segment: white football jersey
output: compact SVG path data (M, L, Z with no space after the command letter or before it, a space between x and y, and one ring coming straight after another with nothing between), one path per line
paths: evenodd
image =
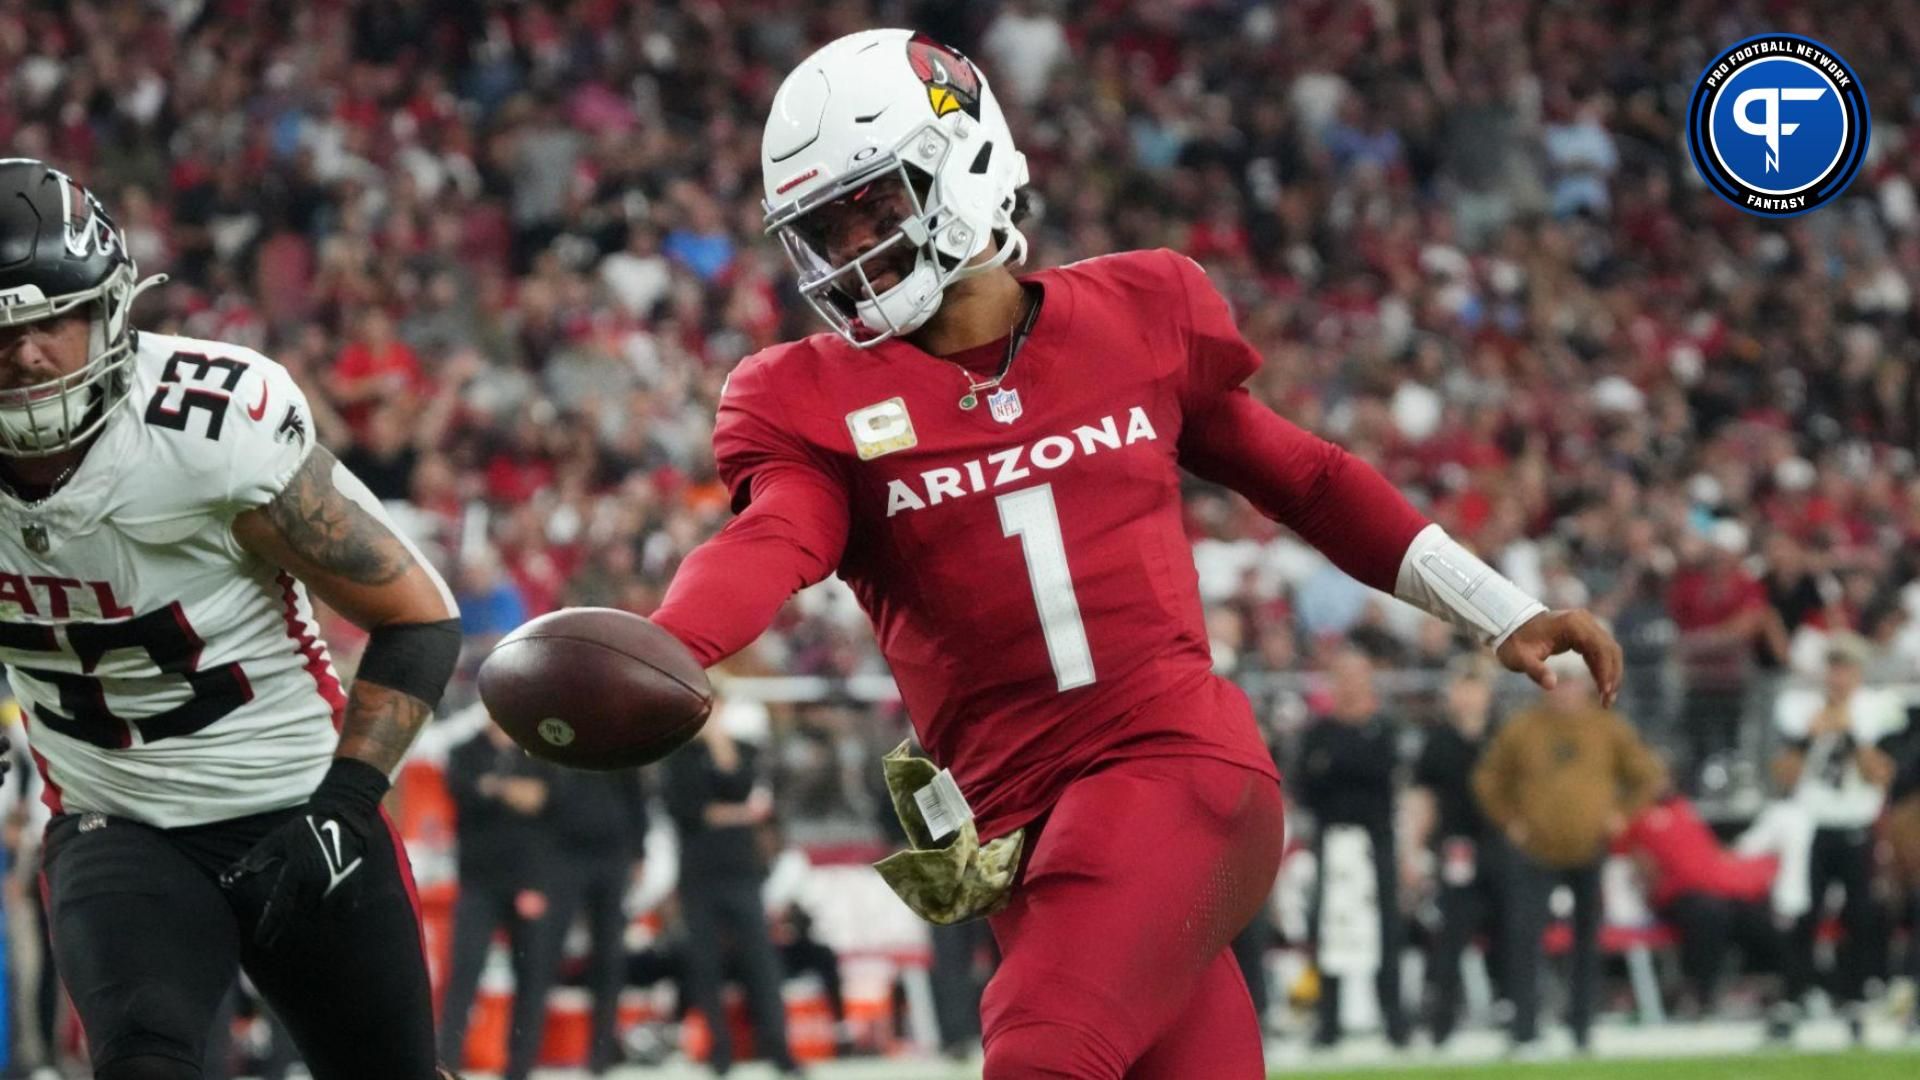
M240 548L229 529L237 514L264 505L284 487L315 443L309 405L285 369L251 349L215 342L142 332L131 371L132 388L70 479L47 499L29 505L0 489L0 659L25 710L30 744L55 810L107 812L166 828L199 824L289 807L305 801L329 766L345 701L302 583Z

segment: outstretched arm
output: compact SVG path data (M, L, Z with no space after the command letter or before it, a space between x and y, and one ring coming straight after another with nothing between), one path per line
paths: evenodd
M825 579L838 565L847 541L851 518L844 491L804 467L768 468L752 477L751 503L719 533L687 556L652 620L685 644L703 666L710 666L751 644L769 626L788 597L800 589Z
M1551 688L1555 680L1544 664L1548 656L1571 649L1586 658L1605 704L1611 705L1622 671L1619 647L1598 621L1584 611L1549 611L1421 515L1376 469L1356 456L1289 423L1237 387L1217 397L1215 407L1188 418L1179 445L1180 460L1192 473L1240 492L1263 514L1289 527L1354 578L1453 623L1494 648L1503 665Z

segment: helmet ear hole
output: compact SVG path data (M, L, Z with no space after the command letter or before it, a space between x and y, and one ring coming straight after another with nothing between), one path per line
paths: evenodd
M987 171L994 147L993 142L988 142L982 145L969 168L970 173L976 175L984 175Z

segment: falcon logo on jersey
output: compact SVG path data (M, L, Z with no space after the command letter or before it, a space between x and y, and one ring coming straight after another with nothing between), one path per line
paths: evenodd
M917 483L911 479L895 479L888 482L887 516L940 505L943 501L1012 485L1031 477L1034 470L1049 471L1065 465L1078 454L1085 456L1158 438L1145 409L1136 405L1125 414L1124 435L1119 416L1109 415L1095 424L1076 426L1069 435L1051 435L1026 445L993 452L984 458L966 461L959 468L943 467L920 472Z
M298 441L303 445L307 437L306 423L299 413L297 406L290 404L275 433L275 440L282 443L292 443Z
M1005 424L1011 424L1018 420L1022 413L1022 407L1018 391L1010 388L1003 388L988 395L987 401L992 419Z
M972 64L963 54L923 33L915 33L907 44L908 58L913 71L927 87L930 104L937 119L961 110L977 121L980 117L980 79Z
M867 461L917 445L917 438L903 399L897 396L847 414L846 421L860 460Z

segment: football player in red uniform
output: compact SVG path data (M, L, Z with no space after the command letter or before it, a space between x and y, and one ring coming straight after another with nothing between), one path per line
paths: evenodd
M1621 677L1619 648L1587 612L1549 612L1425 520L1372 467L1277 417L1242 387L1261 362L1199 266L1169 250L1123 253L1018 277L1011 269L1026 253L1014 211L1027 168L983 75L960 53L907 30L873 30L838 39L807 59L779 88L762 141L768 222L796 267L804 296L833 330L748 357L732 374L719 406L714 454L739 516L685 562L655 619L710 665L752 642L792 592L837 571L867 610L925 750L950 771L984 841L1021 833L1025 849L1010 891L984 904L1005 959L982 1004L987 1077L1263 1077L1260 1031L1228 942L1259 909L1277 873L1283 830L1279 780L1242 692L1214 674L1179 493L1181 468L1234 489L1323 551L1349 574L1478 634L1508 667L1549 683L1547 656L1577 649L1609 698Z

